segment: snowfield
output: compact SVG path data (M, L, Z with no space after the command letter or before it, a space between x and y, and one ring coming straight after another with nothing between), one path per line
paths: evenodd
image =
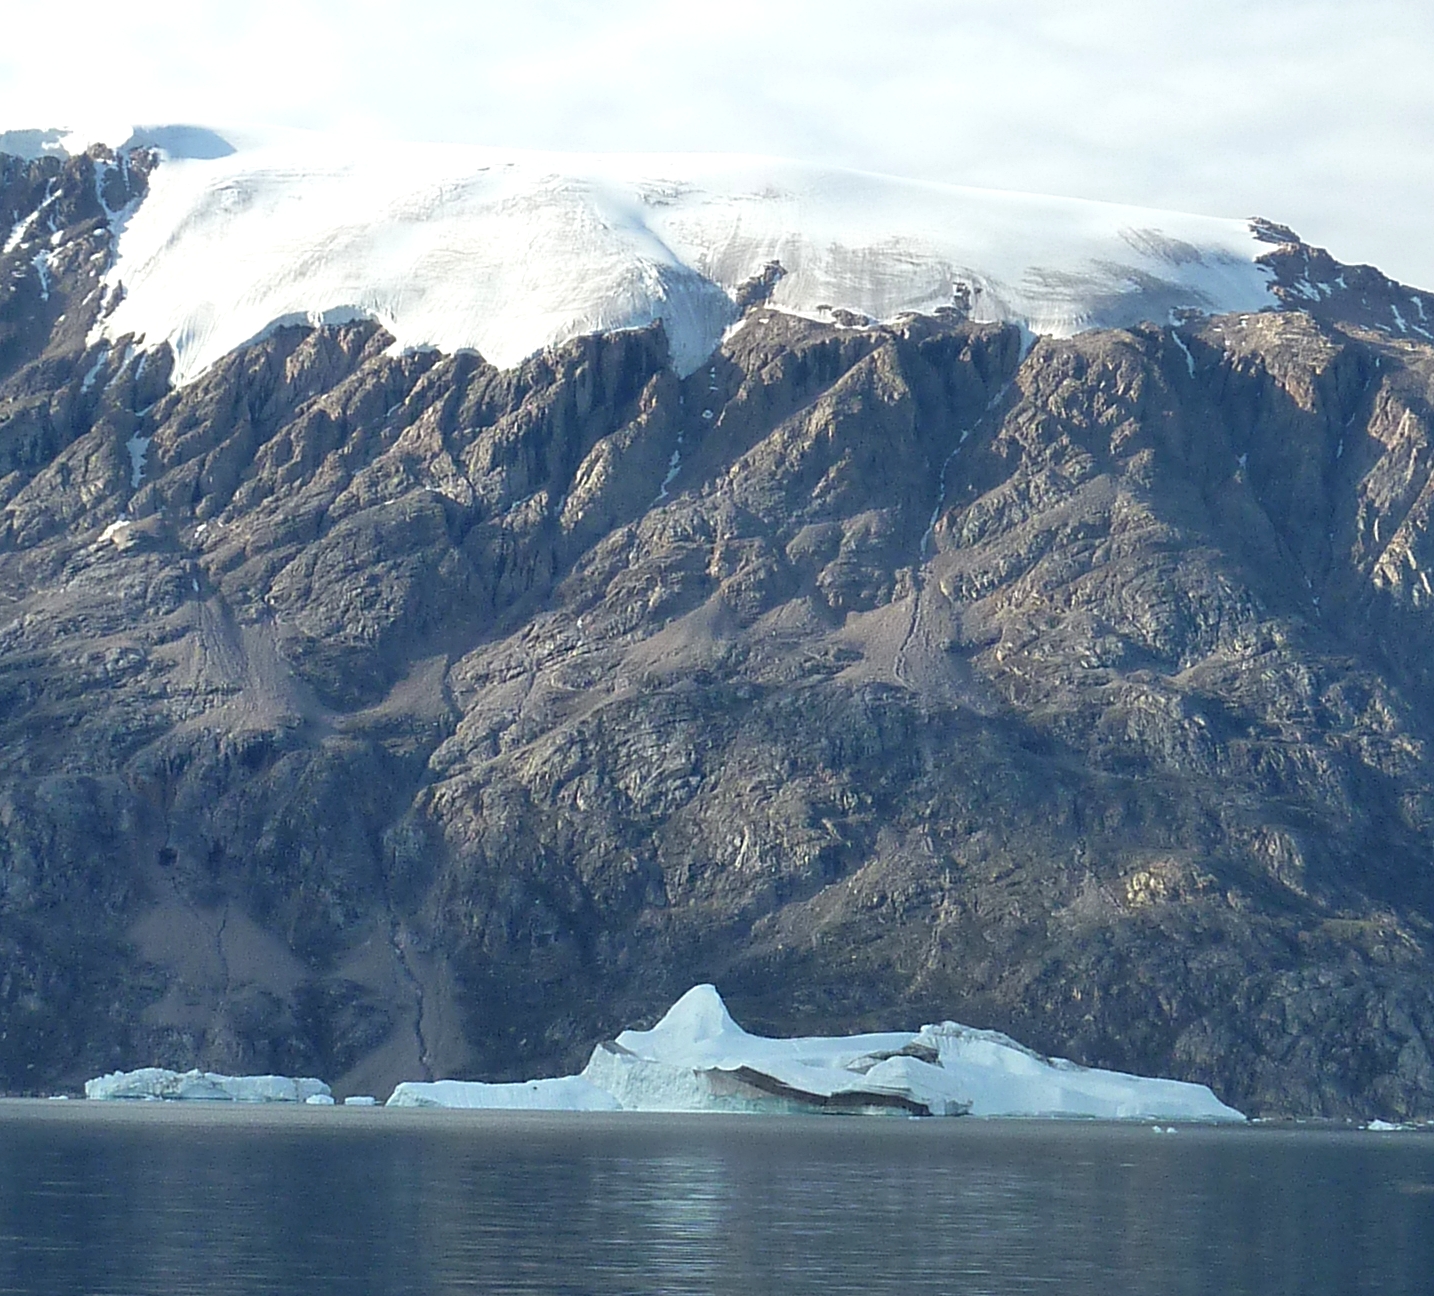
M1244 1120L1242 1114L1218 1101L1206 1086L1081 1067L1065 1060L1043 1058L1004 1035L947 1022L918 1031L825 1038L770 1039L749 1034L733 1021L714 986L700 985L687 992L651 1031L624 1031L615 1041L599 1045L580 1076L505 1085L454 1081L400 1083L388 1105L500 1109L767 1112L1181 1120L1223 1122Z
M1253 311L1275 305L1249 223L1078 200L945 186L751 156L551 154L442 145L359 146L302 137L247 144L226 156L167 156L151 177L149 195L121 226L108 285L124 285L123 301L96 329L96 340L138 334L150 348L167 341L176 352L175 382L188 383L228 352L283 323L376 318L403 348L474 349L502 368L577 335L664 322L679 372L695 370L739 316L733 295L774 261L785 271L769 301L775 308L829 320L842 310L877 321L969 301L974 319L1013 321L1036 333L1057 334L1170 318L1174 310Z

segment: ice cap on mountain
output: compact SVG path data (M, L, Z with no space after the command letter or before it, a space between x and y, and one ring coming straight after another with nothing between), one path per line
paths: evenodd
M69 134L67 130L56 128L38 129L16 129L0 131L0 153L5 153L29 161L48 156L67 157L69 153L64 142Z
M212 160L231 156L237 151L235 145L217 131L205 127L182 124L152 126L136 126L126 141L118 147L122 153L137 148L151 148L161 151L169 160Z
M133 333L175 349L175 381L189 382L226 353L282 323L373 317L403 346L476 351L503 368L579 334L664 323L676 368L686 374L703 361L736 318L743 286L781 266L767 300L769 307L829 320L884 319L967 304L974 319L1011 321L1039 334L1167 319L1180 310L1251 311L1274 306L1269 269L1256 261L1267 250L1248 223L1079 200L956 187L751 156L555 154L449 145L375 144L292 135L265 140L196 127L146 127L168 156L149 178L149 194L120 234L108 286L124 285L124 301L98 326L97 337Z

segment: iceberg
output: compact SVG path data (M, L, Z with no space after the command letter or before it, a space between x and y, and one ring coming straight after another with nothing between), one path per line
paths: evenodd
M232 1076L196 1070L181 1072L152 1067L126 1072L115 1072L86 1081L85 1098L96 1100L183 1101L207 1101L253 1103L332 1103L332 1096L328 1085L314 1078L292 1078L272 1075Z
M455 1080L399 1084L388 1105L491 1109L681 1112L744 1112L993 1117L1075 1117L1120 1120L1243 1122L1243 1114L1220 1102L1207 1086L1096 1069L1041 1055L998 1032L974 1029L949 1021L911 1032L777 1039L749 1034L733 1020L715 987L702 984L685 993L652 1030L629 1030L597 1046L581 1075L506 1085Z
M392 1107L422 1107L530 1110L611 1111L623 1109L618 1099L583 1077L562 1077L515 1083L489 1083L448 1080L433 1082L403 1082L396 1087L386 1105Z

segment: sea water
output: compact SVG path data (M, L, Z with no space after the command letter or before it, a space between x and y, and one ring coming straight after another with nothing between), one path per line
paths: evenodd
M1427 1293L1434 1287L1434 1135L1291 1126L1218 1128L1005 1121L440 1112L367 1109L0 1102L0 1292L68 1296L212 1293L550 1293L823 1293L1122 1293L1256 1294Z

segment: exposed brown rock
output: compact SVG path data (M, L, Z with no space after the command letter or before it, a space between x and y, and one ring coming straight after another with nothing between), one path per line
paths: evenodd
M142 1063L326 1075L341 1092L437 1074L507 1078L577 1065L595 1041L652 1016L696 980L712 980L755 1029L812 1033L955 1017L1086 1062L1200 1080L1246 1110L1398 1116L1434 1113L1434 799L1430 515L1432 346L1324 295L1308 309L1041 341L1023 358L1017 331L948 317L838 328L751 307L744 326L690 379L673 376L659 329L584 339L502 373L475 356L395 355L375 325L278 330L174 391L165 355L87 345L109 230L93 181L139 193L142 155L0 166L0 212L20 219L56 192L61 254L43 293L26 244L0 272L0 744L0 1089L31 1092ZM1286 239L1276 251L1282 283L1322 282L1318 253Z

